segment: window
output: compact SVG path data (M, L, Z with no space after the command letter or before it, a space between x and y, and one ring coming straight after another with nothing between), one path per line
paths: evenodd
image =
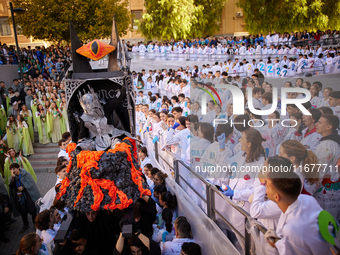
M137 26L134 25L134 20L138 20L142 18L142 12L143 14L142 10L139 10L135 11L131 11L131 12L133 16L132 21L132 25L133 29L137 29Z
M11 27L8 22L8 17L1 17L0 20L0 36L11 36L11 34L12 36Z

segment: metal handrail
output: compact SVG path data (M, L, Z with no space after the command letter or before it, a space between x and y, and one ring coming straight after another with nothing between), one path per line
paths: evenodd
M250 216L250 214L242 208L229 198L224 195L217 187L209 182L203 177L189 166L181 159L177 159L173 153L166 151L168 153L173 157L173 166L165 159L158 153L158 142L155 142L154 145L155 158L161 158L168 166L173 167L175 173L174 178L176 183L181 186L180 181L183 182L207 205L207 215L210 219L214 221L216 220L215 215L216 214L224 221L245 244L245 255L251 254L251 244L252 240L251 235L248 231L246 226L248 222L254 223L256 228L261 232L265 234L267 230L260 222ZM215 193L217 194L230 205L245 217L245 235L242 235L239 230L234 227L215 207ZM200 180L206 187L206 199L186 180L179 172L179 165L181 165L187 169L192 175ZM148 138L153 137L149 135ZM159 162L159 160L156 161Z

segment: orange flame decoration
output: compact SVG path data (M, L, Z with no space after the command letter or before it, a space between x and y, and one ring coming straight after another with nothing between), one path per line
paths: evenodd
M108 189L108 193L111 198L111 203L104 205L104 209L109 210L119 209L121 210L127 208L133 203L133 199L128 199L127 195L116 187L114 181L103 179L93 179L89 171L93 168L98 169L98 162L105 151L81 151L77 156L77 167L81 169L80 178L81 176L81 186L76 201L74 202L74 206L82 199L84 190L87 185L90 185L92 189L94 197L94 204L90 206L92 210L97 211L100 209L100 205L104 197L104 195L101 189ZM123 139L131 142L133 147L133 156L131 152L131 146L124 142L116 145L114 149L110 149L105 153L125 152L127 155L127 160L131 162L131 177L133 182L137 185L140 192L140 198L144 195L151 195L151 191L142 187L142 172L136 169L133 163L133 157L137 158L137 153L136 142L132 139L127 137ZM66 178L62 181L62 185L60 191L57 195L57 199L59 199L65 194L70 183L70 179ZM70 160L67 170L68 174L72 166L70 153L75 150L76 146L75 142L68 145L66 152L69 152ZM117 198L117 194L121 203L117 205L115 202Z

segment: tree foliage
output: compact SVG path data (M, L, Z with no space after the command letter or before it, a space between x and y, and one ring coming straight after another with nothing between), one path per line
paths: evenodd
M126 0L75 0L66 1L60 0L13 0L14 8L23 8L26 12L16 16L15 21L21 28L22 33L26 36L31 36L35 39L41 39L51 41L70 41L69 24L69 20L71 20L75 28L80 39L84 41L105 38L111 36L113 14L115 17L117 28L121 35L125 35L131 24L131 15L128 9L128 1Z
M255 34L262 33L266 34L269 31L276 31L281 33L286 32L307 30L311 31L331 29L340 29L340 19L338 18L340 13L340 5L339 1L327 0L240 0L238 4L243 10L247 29L249 33Z
M154 38L165 39L191 38L197 36L199 37L217 31L220 25L221 15L225 0L149 0L145 0L146 13L143 14L142 19L136 22L139 30L146 38L150 39Z

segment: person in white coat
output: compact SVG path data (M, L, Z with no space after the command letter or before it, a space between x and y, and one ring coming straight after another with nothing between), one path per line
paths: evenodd
M318 190L322 180L320 177L321 172L323 172L322 169L318 169L318 160L316 156L313 151L306 149L299 141L293 140L288 140L283 142L279 150L279 156L286 158L290 160L294 167L295 173L300 177L302 184L302 188L301 193L313 196Z
M174 147L177 148L173 152L175 155L183 160L185 160L185 155L187 148L189 145L190 129L189 131L186 127L186 117L182 116L178 118L177 117L175 124L170 128L169 129L166 136L165 146L172 145L178 145ZM175 132L178 131L177 133Z
M330 93L329 98L329 105L333 111L333 114L339 117L340 119L340 91L334 91Z
M328 103L330 93L334 91L333 90L331 87L326 87L323 91L323 98L320 98L320 100L317 108L324 107L330 107L329 102Z
M241 147L241 151L230 159L227 159L223 165L230 166L231 170L231 174L229 182L229 185L222 185L223 194L230 197L241 207L248 212L250 211L250 204L248 200L253 193L255 187L260 185L259 179L257 177L264 163L264 149L262 145L263 139L259 131L252 129L246 129L243 133L240 139ZM229 215L231 222L240 233L244 235L244 216L235 210L231 210Z
M265 179L266 193L269 199L275 202L282 211L278 223L276 230L268 230L265 236L268 242L273 247L277 249L280 255L293 254L305 255L316 254L330 254L329 245L322 237L319 230L318 221L318 217L322 209L313 197L306 195L300 195L301 185L301 181L295 172L287 171L283 171L279 173L267 171L265 174ZM272 160L286 162L281 165L287 166L291 164L288 159L280 157L273 157L268 160L268 165L270 165Z
M319 144L316 149L316 153L318 160L319 164L323 164L323 171L320 172L320 177L322 180L322 189L318 189L317 193L314 196L323 208L331 213L335 219L340 219L340 208L339 204L340 196L338 186L339 188L339 168L338 170L340 159L340 136L338 135L337 128L339 125L339 119L336 115L326 114L321 117L316 125L316 131L323 136L322 137ZM325 168L324 166L328 166Z
M251 202L250 209L250 215L254 218L261 222L267 229L276 229L277 224L281 214L281 210L275 202L267 199L266 196L266 191L264 175L263 173L259 173L259 178L261 185L255 187L253 196L250 197L249 202ZM277 250L268 244L263 236L260 232L259 238L259 242L256 246L257 253L266 255L271 254L278 254ZM271 166L275 167L276 166L280 167L283 161L275 160L271 160ZM265 162L265 167L268 168L268 161Z
M138 151L139 158L140 162L139 161L140 165L140 166L144 174L144 169L145 165L151 163L151 162L148 156L148 152L146 147L140 147Z
M321 135L316 132L316 124L319 120L321 116L321 114L320 110L316 109L311 109L308 111L312 114L310 115L303 115L302 119L304 124L307 128L302 131L302 138L301 142L307 149L311 149L314 153L319 142L320 138L321 140Z
M190 145L191 151L190 149L191 159L191 166L194 170L196 166L197 166L201 165L200 161L204 154L206 149L211 145L214 139L214 128L211 123L202 122L204 123L199 123L198 134L198 136L200 139L193 142Z

